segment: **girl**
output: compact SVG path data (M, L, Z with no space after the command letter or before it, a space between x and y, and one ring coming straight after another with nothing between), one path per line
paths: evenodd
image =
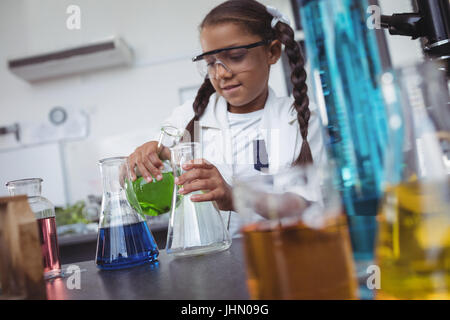
M321 160L324 153L320 135L320 127L316 112L309 107L303 56L288 20L275 9L253 0L229 0L219 5L207 14L200 26L200 39L203 53L193 59L205 79L194 100L176 108L166 124L186 129L191 138L202 143L203 159L185 165L186 172L175 181L179 185L184 185L179 194L186 194L203 189L202 193L190 197L193 202L214 201L225 216L231 236L237 236L239 227L238 215L233 211L232 186L233 177L251 176L263 172L274 172L284 167L307 164ZM153 176L161 180L162 159L168 159L171 155L166 148L157 154L157 141L150 141L139 147L129 157L130 168L136 168L150 182ZM281 56L283 44L292 70L293 97L276 97L268 82L271 65L275 64ZM316 201L313 195L305 191L304 198L309 201Z

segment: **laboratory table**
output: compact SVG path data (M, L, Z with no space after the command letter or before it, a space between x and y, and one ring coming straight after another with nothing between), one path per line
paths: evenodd
M242 239L234 239L231 247L225 251L200 256L176 258L167 254L162 248L160 252L158 262L125 269L109 271L99 270L93 260L76 263L72 265L81 269L79 283L76 282L75 273L47 282L47 289L48 299L68 300L95 299L196 299L202 300L217 299L223 300L234 299L238 300L249 299L246 280L246 273L243 254ZM63 270L67 270L70 264L63 265Z

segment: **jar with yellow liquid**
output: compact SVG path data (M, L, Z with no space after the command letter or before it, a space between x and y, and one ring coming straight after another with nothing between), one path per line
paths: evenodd
M388 110L389 124L389 142L386 161L386 187L378 218L378 233L376 251L376 260L381 272L380 287L376 293L376 299L450 299L450 185L448 159L448 153L450 142L450 115L448 89L444 74L440 74L430 63L426 63L385 73L382 78L383 92Z

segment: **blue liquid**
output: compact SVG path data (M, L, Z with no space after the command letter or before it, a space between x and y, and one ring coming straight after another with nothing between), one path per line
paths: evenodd
M367 268L374 263L375 244L377 231L376 211L379 203L377 197L366 201L356 202L346 207L365 214L359 215L352 215L347 213L347 217L351 242L357 275L359 283L359 297L363 300L372 300L374 297L374 290L367 288L367 279L369 275L367 272Z
M144 263L156 261L159 254L158 248L148 227L145 222L141 222L135 224L105 228L100 228L98 238L96 261L97 267L101 269L109 270L125 268L140 265Z
M343 197L349 226L349 230L351 239L353 252L356 263L364 263L374 259L374 254L377 226L376 216L378 211L378 206L380 202L380 198L377 196L370 197L366 194L366 199L362 199L346 197Z
M351 240L354 257L356 262L365 262L372 261L374 258L375 241L376 237L377 225L375 216L348 216L349 229Z

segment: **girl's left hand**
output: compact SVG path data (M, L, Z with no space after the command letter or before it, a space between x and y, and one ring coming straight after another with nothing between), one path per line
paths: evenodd
M175 184L184 186L177 192L183 195L196 191L207 191L207 193L192 195L190 199L194 202L216 201L219 209L224 211L233 210L232 190L231 186L227 184L216 167L204 159L197 159L186 162L181 169L188 171L175 179Z

